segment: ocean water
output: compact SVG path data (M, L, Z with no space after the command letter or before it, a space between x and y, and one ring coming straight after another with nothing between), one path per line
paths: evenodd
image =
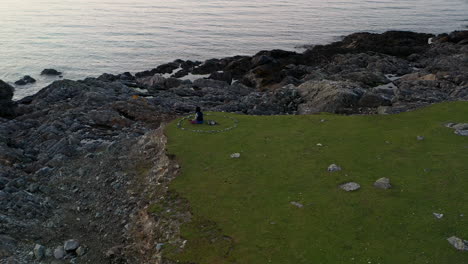
M15 99L33 94L56 78L44 77L39 75L43 68L54 68L64 72L63 78L80 79L105 73L138 72L178 58L197 60L235 55L251 55L261 50L280 49L300 51L304 45L328 43L348 34L359 31L380 32L388 30L409 30L421 32L440 33L463 29L468 25L468 0L254 0L0 0L0 79L13 83L24 75L30 75L39 81L35 84L16 88Z

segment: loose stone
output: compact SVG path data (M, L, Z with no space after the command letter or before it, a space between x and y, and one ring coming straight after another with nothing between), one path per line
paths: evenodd
M390 179L384 177L379 179L374 183L374 187L381 189L389 189L393 186L390 183Z
M290 204L295 206L299 208L302 208L304 205L300 203L293 201L291 202L290 203Z
M461 136L468 136L468 123L449 123L445 125L446 127L451 128L455 130L454 133Z
M164 245L164 243L159 243L156 245L156 249L158 252L161 251Z
M438 219L444 218L443 217L444 215L439 213L433 213L434 216Z
M79 256L84 256L82 255L86 254L86 248L83 246L79 246L76 250L76 254Z
M234 153L229 156L232 158L240 158L240 153Z
M468 130L457 130L456 129L455 134L462 136L468 136Z
M64 258L65 254L64 248L61 246L60 246L56 248L55 249L53 254L56 259L60 259Z
M39 244L36 244L33 251L35 258L39 260L43 259L45 256L45 247Z
M80 245L79 241L75 239L69 239L71 240L67 240L64 244L64 250L67 251L73 251L77 249Z
M52 249L48 248L46 248L45 255L45 257L49 257L53 256L53 254Z
M346 183L339 186L342 189L348 192L352 191L356 191L356 190L360 189L360 185L358 183L354 182L348 182L350 183Z
M328 168L329 173L330 172L341 171L341 167L339 167L339 166L335 164L331 164Z
M464 240L461 239L455 236L453 236L449 238L448 237L447 241L458 250L464 251L468 251L468 241Z

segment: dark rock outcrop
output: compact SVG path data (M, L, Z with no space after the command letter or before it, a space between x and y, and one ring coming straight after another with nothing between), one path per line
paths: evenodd
M299 114L309 114L323 112L342 113L345 108L357 108L360 99L366 91L358 85L348 82L322 81L310 81L303 84L298 87L299 94L305 99L305 102L299 105Z
M136 73L134 77L141 78L155 75L156 74L170 74L175 70L179 68L181 68L185 70L191 70L197 65L201 63L197 62L187 61L180 60L176 60L176 61L160 65L157 67L151 70Z
M215 80L224 81L229 84L231 84L233 79L231 72L212 72L209 77L207 78Z
M355 33L345 37L343 40L327 45L322 45L316 46L309 50L304 54L310 62L321 61L337 54L357 53L366 52L375 52L398 57L406 57L415 53L421 53L429 49L428 39L435 36L431 34L418 33L403 31L389 31L382 34L366 33Z
M60 75L63 73L61 72L60 72L54 69L44 69L41 73L41 75L51 75L53 76Z
M10 118L14 117L15 113L14 109L15 105L12 101L14 90L14 88L8 84L1 80L0 81L0 117L6 118Z
M24 85L34 83L37 81L35 79L28 75L25 75L24 77L14 83L17 85Z

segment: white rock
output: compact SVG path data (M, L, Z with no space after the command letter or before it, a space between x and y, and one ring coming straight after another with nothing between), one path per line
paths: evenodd
M374 187L381 189L389 189L393 186L390 183L390 179L384 177L379 179L374 183Z
M434 216L438 219L444 218L443 217L444 215L439 213L433 213Z
M424 140L426 138L423 136L417 136L417 140L420 141Z
M468 243L465 239L465 241L457 237L453 236L449 238L446 240L458 250L468 251Z
M346 183L339 186L342 189L348 192L352 191L356 191L356 190L360 189L360 185L358 183L354 182L348 182L350 183Z
M335 164L331 164L328 168L329 173L330 172L341 171L341 167L339 167L339 166Z
M240 158L240 153L234 153L229 156L232 158Z
M455 134L462 136L468 136L468 130L455 130Z
M455 130L454 133L461 136L468 136L468 123L447 123L449 124L445 124L445 126L451 128Z
M302 208L303 206L303 204L293 201L289 203L299 208Z
M322 147L323 145L321 143L317 143L317 146Z
M468 130L468 123L460 123L452 125L452 128L458 130Z
M182 242L182 246L181 244L180 248L184 248L186 246L187 240L185 240Z

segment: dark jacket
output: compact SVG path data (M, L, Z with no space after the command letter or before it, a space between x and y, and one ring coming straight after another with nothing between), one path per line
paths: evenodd
M203 121L203 113L201 112L196 112L196 121Z

